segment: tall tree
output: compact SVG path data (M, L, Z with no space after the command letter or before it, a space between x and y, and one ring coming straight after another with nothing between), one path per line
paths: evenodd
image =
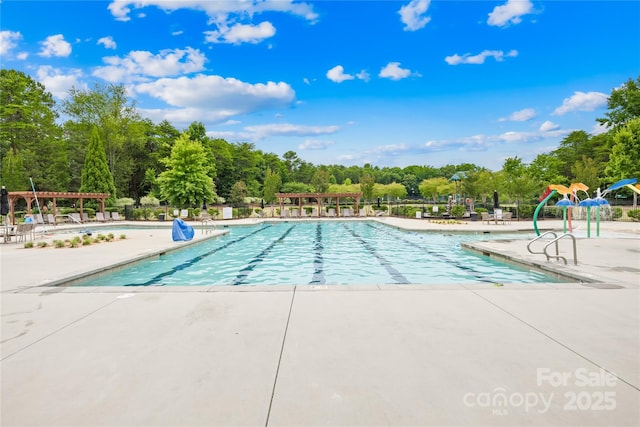
M375 179L372 173L366 172L360 177L360 181L359 183L360 187L360 191L362 192L364 200L371 200L373 197L373 192L375 184Z
M24 169L18 175L32 176L40 190L67 191L70 178L66 144L62 137L61 129L56 123L57 115L53 98L43 85L20 71L0 69L0 159L4 159L11 149L16 159L21 159L23 164L13 163L14 168L19 166Z
M67 129L81 133L80 137L72 137L71 141L80 142L86 139L92 131L92 127L96 126L103 141L107 158L108 166L121 193L126 194L129 190L129 178L133 172L134 162L130 155L129 146L136 146L145 140L145 126L138 126L142 120L138 113L134 102L129 100L124 85L101 85L97 84L90 90L81 90L73 87L69 92L69 96L62 102L62 112L69 116L76 125ZM82 147L70 146L70 150L82 150Z
M275 195L279 190L281 184L280 174L272 172L271 168L267 168L265 180L263 188L263 195L264 199L267 203L271 203L276 199Z
M175 207L184 208L198 206L205 200L214 200L214 182L208 174L208 168L206 161L205 151L200 142L191 141L186 134L182 134L173 146L170 158L165 160L167 170L161 173L157 180L159 186L162 199L169 201Z
M640 75L636 80L630 79L618 88L614 89L608 99L608 112L604 114L607 117L597 119L598 122L605 125L610 128L615 128L625 124L631 120L640 117Z
M82 171L82 177L80 191L92 193L109 193L110 196L106 203L111 204L115 203L116 195L116 191L114 181L108 166L105 151L100 136L96 127L94 127L91 133L84 164Z
M330 184L329 173L326 169L322 168L316 171L313 176L312 180L311 185L317 193L325 193L329 187Z
M629 121L626 125L621 127L614 135L614 143L609 162L606 168L606 172L609 177L615 180L630 178L636 178L640 179L640 118L636 118Z

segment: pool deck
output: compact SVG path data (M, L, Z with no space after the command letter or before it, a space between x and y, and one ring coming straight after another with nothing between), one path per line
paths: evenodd
M411 230L495 232L523 231L523 239L506 239L472 244L473 250L582 279L586 283L466 285L298 286L94 288L50 286L62 280L184 246L170 240L170 230L126 229L127 239L77 248L23 248L21 243L0 244L1 337L0 426L10 426L477 426L561 425L574 426L640 426L640 223L602 223L600 237L585 238L585 223L576 224L578 265L573 265L569 239L561 241L561 254L568 254L568 265L528 253L526 246L533 233L532 222L441 224L424 220L377 218L380 222ZM539 221L540 230L562 230L562 221ZM197 230L195 239L216 238ZM239 220L230 223L253 223L257 220Z

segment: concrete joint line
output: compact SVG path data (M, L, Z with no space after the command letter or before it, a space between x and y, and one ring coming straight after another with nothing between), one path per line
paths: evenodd
M12 353L1 358L0 361L4 361L16 354L48 338L69 327L103 309L107 307L116 302L115 298L114 300L94 310L63 326L57 329L35 341L17 350Z
M639 387L622 378L615 373L604 367L563 343L529 323L491 301L475 291L470 291L474 294L503 312L510 316L559 345L583 359L596 367L601 369L617 378L622 382L628 385L634 389L640 391Z
M294 286L292 296L290 304L289 311L287 319L283 336L282 343L278 360L272 391L266 419L265 423L265 427L269 426L269 420L276 388L278 376L284 350L287 334L292 312L297 286Z

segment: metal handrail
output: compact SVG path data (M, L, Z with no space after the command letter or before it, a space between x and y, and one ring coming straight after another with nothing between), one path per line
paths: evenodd
M570 237L573 242L573 251L574 265L578 265L577 254L576 239L574 235L570 233L566 233L556 238L547 244L544 248L544 253L549 261L550 258L562 259L567 266L567 261L565 257L558 255L557 250L558 250L558 246L557 242L562 239L566 237ZM547 253L547 249L550 245L555 243L556 247L556 255L550 255Z
M557 234L553 231L548 231L536 237L529 242L527 246L527 250L531 253L534 254L545 254L544 250L541 252L535 252L531 249L531 245L536 241L550 234L552 234L557 241ZM558 255L558 245L556 241L556 255Z

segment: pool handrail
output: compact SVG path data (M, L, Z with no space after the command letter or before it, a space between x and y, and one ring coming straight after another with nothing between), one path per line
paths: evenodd
M544 248L544 253L549 261L551 258L562 259L566 266L567 264L566 257L560 256L557 252L558 249L557 244L558 241L566 237L571 237L573 244L573 253L574 265L578 265L576 240L575 236L571 233L564 233L547 244ZM547 253L547 249L550 245L555 243L556 247L556 255L550 255Z
M557 234L553 231L548 231L546 232L541 234L534 238L528 243L527 248L528 251L533 254L545 254L544 250L540 252L535 252L531 249L531 245L536 241L539 240L548 235L553 235L554 239L557 239ZM558 245L556 241L556 255L558 255Z

